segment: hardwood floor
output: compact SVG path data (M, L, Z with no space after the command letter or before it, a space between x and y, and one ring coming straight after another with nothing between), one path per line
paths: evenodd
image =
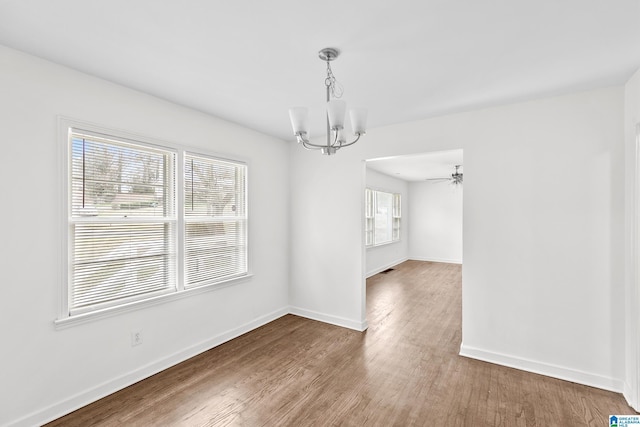
M281 426L369 425L374 426L608 426L608 414L635 414L620 394L605 391L458 356L461 336L461 269L458 265L408 261L386 274L379 274L367 280L368 331L361 333L288 315L48 424L52 426Z

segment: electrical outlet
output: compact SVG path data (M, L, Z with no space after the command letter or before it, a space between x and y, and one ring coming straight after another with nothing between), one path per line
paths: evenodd
M142 344L143 343L143 339L142 330L131 331L131 346L137 346Z

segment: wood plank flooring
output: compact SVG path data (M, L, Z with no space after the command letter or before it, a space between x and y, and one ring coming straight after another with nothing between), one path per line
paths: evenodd
M376 275L367 281L368 331L361 333L288 315L48 424L52 426L358 426L608 426L608 414L636 414L618 394L457 356L461 339L461 269L459 265L408 261L388 273Z

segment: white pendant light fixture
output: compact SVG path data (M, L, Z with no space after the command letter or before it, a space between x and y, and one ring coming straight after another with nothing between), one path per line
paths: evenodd
M346 103L340 99L343 93L343 89L334 76L331 69L330 63L338 57L339 51L333 48L324 48L319 53L319 58L327 63L327 76L325 80L327 108L327 127L326 144L322 145L310 143L307 121L308 111L307 107L294 107L289 110L293 131L298 141L304 148L312 150L321 150L322 154L329 155L334 154L341 148L355 144L366 131L367 110L363 109L353 109L349 111L352 128L355 138L352 142L347 142L344 136L344 130L346 107Z

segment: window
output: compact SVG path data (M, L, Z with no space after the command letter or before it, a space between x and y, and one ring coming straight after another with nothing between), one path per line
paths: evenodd
M392 219L392 240L396 241L400 240L400 232L401 210L401 195L396 193L397 194L393 194Z
M235 277L247 273L247 235L246 228L245 187L246 165L188 154L185 158L185 277L185 287L197 286L206 282Z
M73 126L66 126L66 172L67 269L61 319L98 311L221 282L248 275L246 185L247 168L244 163L216 158L95 131Z
M365 191L365 246L376 246L400 240L401 214L401 195L396 193L391 193L373 190L367 188Z
M374 241L374 220L375 216L374 197L374 191L367 188L365 191L365 246L372 246Z

